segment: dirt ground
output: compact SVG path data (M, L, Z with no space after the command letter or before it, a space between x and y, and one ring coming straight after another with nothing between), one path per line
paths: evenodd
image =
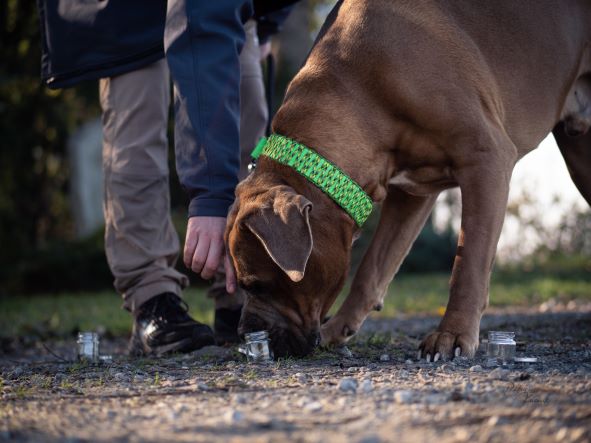
M39 343L18 341L2 344L1 365L0 441L38 442L129 441L175 441L286 442L347 441L373 443L384 441L409 442L591 442L591 305L563 307L545 306L519 312L492 312L483 318L481 338L485 338L487 330L511 330L517 333L519 355L538 357L540 363L506 368L487 368L483 357L484 345L475 359L458 358L452 362L416 362L416 348L421 336L437 324L436 317L417 316L368 321L350 348L352 358L324 350L307 359L279 361L268 365L247 364L236 350L212 347L192 354L164 359L131 360L124 356L125 341L121 339L102 339L102 353L113 353L113 363L94 366L65 361L74 358L74 340Z

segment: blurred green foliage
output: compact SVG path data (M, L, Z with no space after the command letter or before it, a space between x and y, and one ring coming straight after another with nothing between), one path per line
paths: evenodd
M51 239L67 240L73 238L67 191L69 174L66 156L66 146L68 137L76 127L98 113L96 85L85 85L79 88L62 91L51 91L42 85L40 79L40 49L38 21L35 2L29 1L6 0L0 3L0 89L0 246L0 282L6 282L35 252L44 249Z

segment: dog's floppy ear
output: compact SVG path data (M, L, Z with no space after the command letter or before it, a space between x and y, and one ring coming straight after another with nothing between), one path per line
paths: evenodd
M309 221L309 212L312 208L312 203L303 196L298 194L291 188L287 186L280 186L268 192L274 196L271 204L258 210L243 221L247 227L260 241L271 258L287 275L294 283L303 280L306 265L312 250L313 242L311 229Z

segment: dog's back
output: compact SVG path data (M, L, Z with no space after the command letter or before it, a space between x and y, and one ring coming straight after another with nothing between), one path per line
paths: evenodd
M287 95L285 104L291 126L297 125L298 118L289 112L290 100L296 100L295 108L311 111L309 103L320 103L317 97L330 96L329 100L342 100L344 95L358 103L369 102L382 105L386 112L394 112L412 120L449 119L441 124L447 128L457 125L458 118L465 120L470 115L480 119L483 112L492 122L501 125L513 141L521 156L538 145L559 120L569 113L567 97L577 76L591 71L591 1L582 0L557 1L544 0L476 2L469 0L434 1L346 0L337 5L321 34L305 66L295 79ZM376 63L359 63L359 54L375 59ZM278 126L283 126L283 114L279 113ZM330 121L330 116L323 115L323 123ZM309 122L301 125L309 128Z

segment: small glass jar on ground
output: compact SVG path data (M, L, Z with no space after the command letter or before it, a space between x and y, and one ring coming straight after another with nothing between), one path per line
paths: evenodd
M509 365L513 363L515 356L516 345L514 332L498 331L490 331L488 334L487 357L487 365L490 366Z
M269 346L269 339L267 331L259 331L245 334L245 345L241 349L246 356L248 362L268 362L274 359Z
M91 362L95 363L99 361L99 338L97 333L91 332L80 332L78 335L77 345L78 355L78 359L81 361Z

